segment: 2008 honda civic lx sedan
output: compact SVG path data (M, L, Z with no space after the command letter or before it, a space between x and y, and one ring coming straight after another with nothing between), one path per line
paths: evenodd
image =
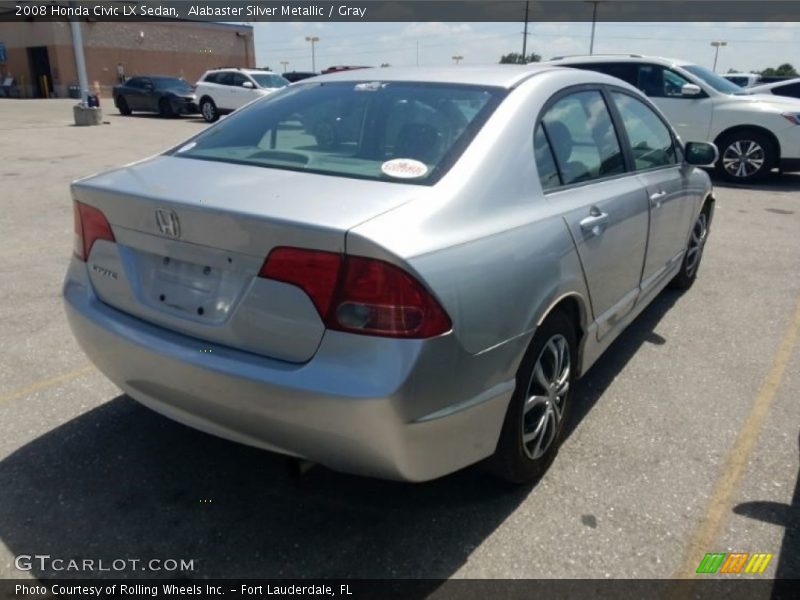
M430 480L482 460L508 481L523 482L539 478L556 455L576 380L667 283L686 289L696 277L715 204L708 176L694 165L713 165L717 152L712 144L681 142L656 108L639 91L621 81L599 73L564 68L528 66L436 69L383 69L351 71L300 82L248 106L162 155L73 182L76 245L64 286L65 307L74 334L93 363L132 398L173 419L212 434L355 473L414 481Z

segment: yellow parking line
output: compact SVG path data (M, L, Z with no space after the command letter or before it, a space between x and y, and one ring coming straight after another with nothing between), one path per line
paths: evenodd
M773 359L771 368L763 382L751 409L726 460L725 465L710 497L704 518L700 521L686 550L683 563L673 578L696 578L696 568L705 553L714 551L713 547L725 519L729 514L732 498L738 486L780 384L800 332L800 298L799 296L793 317Z
M57 376L41 380L25 387L18 389L0 397L0 404L28 396L36 392L64 382L76 379L94 370L93 365L86 365L79 368Z

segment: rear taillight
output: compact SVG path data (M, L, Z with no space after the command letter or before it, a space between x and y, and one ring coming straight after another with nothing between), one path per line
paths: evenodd
M75 235L73 248L75 256L85 262L88 257L95 240L100 239L114 242L115 239L109 223L101 211L94 207L75 201L73 205Z
M443 334L451 329L450 319L434 297L413 277L395 265L371 258L341 255L328 252L282 247L271 252L259 273L261 277L279 280L298 286L308 294L328 328L367 335L408 338L426 338Z
M261 268L259 276L292 284L302 288L308 295L323 318L327 314L335 287L341 262L341 255L335 253L287 247L280 247L272 250Z

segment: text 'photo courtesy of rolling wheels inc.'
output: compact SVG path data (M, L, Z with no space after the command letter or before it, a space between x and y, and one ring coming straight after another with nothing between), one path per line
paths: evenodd
M800 122L800 2L784 0L0 0L0 600L337 598L342 600L507 599L789 600L800 597Z

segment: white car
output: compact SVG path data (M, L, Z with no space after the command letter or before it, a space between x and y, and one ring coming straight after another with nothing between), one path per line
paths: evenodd
M199 100L198 106L203 117L207 122L214 122L223 114L229 113L252 101L267 95L289 84L287 80L277 74L266 70L229 68L231 69L218 69L207 71L196 84L196 96Z
M800 99L800 78L794 78L781 81L758 85L748 89L746 93L757 94L766 94L796 98Z
M751 94L708 69L685 61L658 57L648 57L637 55L595 55L554 59L550 63L602 72L619 78L639 88L661 109L682 139L712 141L719 147L720 157L715 167L725 179L742 183L757 180L776 168L786 171L800 171L800 99L761 94Z
M737 72L735 73L731 73L723 74L722 77L742 88L749 88L758 84L761 79L761 75L754 73L741 73Z

